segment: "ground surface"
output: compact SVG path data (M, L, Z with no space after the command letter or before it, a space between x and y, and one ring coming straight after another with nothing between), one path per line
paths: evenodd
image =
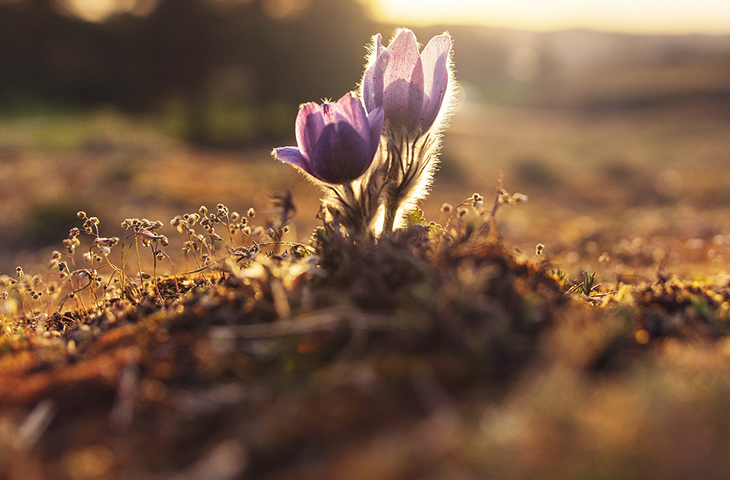
M295 255L282 246L276 258L259 257L193 274L179 252L181 240L168 220L220 202L242 213L255 206L254 224L266 225L269 190L292 190L299 211L285 240L306 243L316 221L317 192L292 170L267 157L270 146L242 153L201 151L161 138L110 113L84 116L74 138L67 121L6 122L2 139L2 270L8 283L18 265L42 280L25 284L26 300L6 282L0 364L0 468L6 478L394 478L724 478L730 464L728 397L730 386L729 292L726 273L730 234L726 221L729 117L718 111L693 107L588 113L463 107L444 141L443 166L424 209L427 219L445 224L441 203L457 204L476 190L491 199L501 171L505 189L529 195L528 204L506 206L497 214L497 229L466 236L468 221L478 228L486 221L471 211L444 235L428 236L420 226L379 245L327 236ZM64 304L65 315L17 326L24 313L52 312L49 293L35 301L30 294L61 280L55 265L49 269L50 249L61 250L69 228L84 223L74 216L81 209L100 218L102 236L124 236L121 220L137 216L161 221L178 274L133 290L110 289L98 309L88 288ZM596 272L596 290L572 288L584 271ZM151 253L141 250L141 269L152 272ZM82 233L76 261L89 247L90 237ZM118 244L109 256L116 265L121 261ZM126 268L131 279L138 270L133 259ZM237 236L231 246L251 245ZM534 253L537 242L546 245L541 255Z

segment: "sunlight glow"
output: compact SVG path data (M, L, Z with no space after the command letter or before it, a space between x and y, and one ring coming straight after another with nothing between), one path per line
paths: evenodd
M111 15L122 13L130 13L141 16L149 14L156 6L158 0L66 0L62 3L74 14L88 21L95 22L105 21Z
M371 0L374 14L381 20L405 25L450 24L478 24L490 26L535 30L554 30L572 28L582 28L641 33L730 33L730 1L726 0L555 0L551 1L537 0L513 0L508 2L492 0Z

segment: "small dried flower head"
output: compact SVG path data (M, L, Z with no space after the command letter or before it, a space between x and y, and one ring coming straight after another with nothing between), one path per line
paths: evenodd
M204 206L200 206L199 210L199 214L202 216L205 216L208 212L208 211L207 207L203 205Z
M528 196L524 194L519 193L515 193L512 197L512 203L526 203L528 200Z
M230 219L232 222L236 222L241 218L239 213L235 211L230 213Z
M85 219L87 218L87 214L83 211L78 211L77 214L77 218L81 219Z
M476 193L474 193L472 197L472 206L475 208L481 208L483 205L483 198L480 194Z
M461 218L465 216L467 212L467 209L463 208L459 208L457 212L457 217Z
M69 232L69 238L77 238L80 233L80 232L79 228L75 227L73 227Z
M446 213L451 213L453 209L453 207L452 205L448 203L444 203L441 207L441 212Z
M542 243L537 243L535 251L536 255L542 255L543 252L545 247Z
M16 269L16 273L18 277L23 277L24 273L22 267L18 266Z
M249 208L247 212L248 217L250 218L254 218L256 214L254 208Z

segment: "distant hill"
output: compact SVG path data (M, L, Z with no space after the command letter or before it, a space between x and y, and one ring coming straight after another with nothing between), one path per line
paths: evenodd
M722 103L730 110L730 35L635 35L583 30L548 32L533 32L472 26L435 26L418 30L420 39L448 29L455 39L455 61L458 79L464 86L469 101L516 105L585 108L628 108L685 102Z

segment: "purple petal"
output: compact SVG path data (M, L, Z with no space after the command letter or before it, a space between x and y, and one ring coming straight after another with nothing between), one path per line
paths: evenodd
M418 64L420 63L420 56L417 41L415 35L412 31L405 29L401 29L398 33L394 40L388 45L387 50L393 59L387 69L385 78L386 82L399 79L403 79L411 81ZM421 88L423 85L421 78Z
M372 161L367 143L355 130L350 124L343 122L336 122L325 127L321 136L315 146L311 157L313 176L325 182L335 184L348 182L356 179L366 171Z
M403 124L409 129L416 127L420 118L424 95L424 80L423 69L416 38L412 31L404 29L400 31L387 49L391 57L385 70L384 83L383 104L386 116L391 123Z
M421 55L424 77L424 92L428 96L424 98L424 102L421 119L424 130L429 128L435 120L441 107L448 85L449 76L448 71L448 58L451 45L451 37L447 34L442 34L431 39L424 49Z
M384 80L384 76L390 57L389 52L381 47L383 46L379 44L378 49L379 53L373 63L368 68L365 73L363 81L363 91L362 95L366 110L370 112L379 107L382 107L383 102Z
M374 157L380 143L380 139L384 118L384 110L380 107L372 111L368 116L369 128L370 156Z
M369 141L369 125L367 116L364 108L361 99L350 92L341 97L337 102L336 121L349 123L361 137L365 141Z
M320 136L325 124L325 119L322 111L322 107L314 102L310 102L300 106L296 119L295 128L295 132L297 144L302 153L305 157L309 157L313 147Z
M377 34L374 38L374 43L376 50L376 55L379 56L385 51L385 49L382 45L382 38L381 34Z
M281 147L276 149L272 152L278 160L295 166L303 170L312 176L316 176L313 172L309 161L301 152L297 147Z

